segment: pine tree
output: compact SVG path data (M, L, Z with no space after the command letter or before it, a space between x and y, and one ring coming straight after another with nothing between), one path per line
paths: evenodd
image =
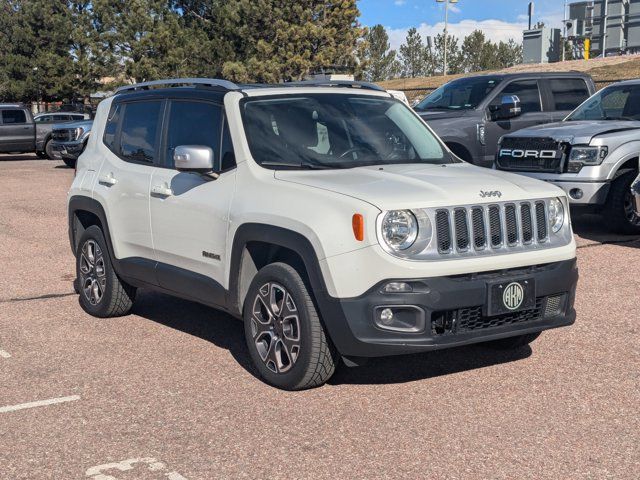
M366 38L365 57L367 59L368 65L365 74L366 80L376 82L392 78L397 72L396 52L390 49L390 45L388 36L383 26L379 24L371 28Z
M426 71L426 49L421 37L416 28L410 28L407 33L405 43L399 47L399 59L403 76L413 78L425 75Z
M463 70L463 58L458 43L458 38L451 35L447 35L447 74L452 74L461 73ZM434 53L435 71L441 73L443 72L444 64L444 34L438 34L435 39L434 44Z

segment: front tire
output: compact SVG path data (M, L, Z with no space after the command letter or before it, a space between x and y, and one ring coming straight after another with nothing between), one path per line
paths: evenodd
M603 212L605 221L609 223L614 232L622 234L640 234L640 218L635 211L633 195L631 193L631 185L637 176L637 171L631 171L621 175L612 182L609 193L608 199Z
M45 157L46 158L51 159L55 159L52 147L52 140L50 139L46 141L44 149Z
M337 354L321 322L312 299L305 284L300 275L293 267L284 263L273 263L261 269L251 283L244 304L243 314L245 337L251 358L260 376L268 383L278 388L289 390L300 390L316 387L325 383L334 373L337 361Z
M66 158L62 158L62 159L66 166L70 167L71 168L75 168L76 164L76 160L74 159Z
M104 236L100 228L96 226L89 226L81 236L76 254L76 263L77 281L79 293L79 302L84 311L93 316L103 318L121 316L128 314L135 298L136 289L120 279L113 268Z
M485 345L490 348L497 350L515 350L523 347L530 344L538 338L541 334L541 332L527 334L486 342Z
M41 159L47 159L47 154L43 151L36 151L36 156Z

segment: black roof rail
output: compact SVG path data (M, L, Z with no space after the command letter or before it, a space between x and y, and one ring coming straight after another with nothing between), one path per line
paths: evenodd
M228 90L240 90L241 87L230 81L221 79L201 78L178 78L174 79L169 79L149 81L120 87L116 90L115 95L120 94L125 92L129 92L137 90L145 90L151 87L160 87L164 86L168 87L183 86L188 85L216 87Z
M375 84L368 82L343 80L306 80L302 81L287 82L273 86L298 87L302 87L306 86L313 87L315 86L320 87L333 87L354 88L358 88L379 91L386 91L385 89Z

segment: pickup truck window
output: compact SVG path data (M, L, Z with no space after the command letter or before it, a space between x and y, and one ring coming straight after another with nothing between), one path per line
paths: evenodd
M559 79L549 79L548 84L551 91L554 104L554 110L559 111L563 110L568 111L573 110L589 97L589 90L586 83L583 79L575 78L565 78Z
M20 109L7 109L2 111L2 120L3 124L22 124L27 123L27 119L25 111Z
M436 110L458 110L463 109L467 110L476 108L500 82L500 77L484 77L461 79L452 81L440 87L428 96L414 107L415 111Z
M566 118L567 121L582 120L628 120L635 121L640 120L640 85L617 85L608 87L595 94Z
M492 102L493 106L499 106L503 95L516 95L520 99L521 105L522 113L539 112L541 111L541 101L539 88L537 80L525 80L521 81L514 81L508 84L496 97Z

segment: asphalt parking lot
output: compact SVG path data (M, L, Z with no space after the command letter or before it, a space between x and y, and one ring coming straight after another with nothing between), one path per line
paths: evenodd
M326 387L292 394L271 388L254 377L239 322L210 308L150 292L140 291L131 316L101 321L83 313L71 288L75 265L68 244L65 198L74 171L57 161L42 161L30 156L0 156L0 479L93 479L97 480L255 478L638 479L640 474L640 239L607 235L596 217L576 220L580 280L577 301L578 320L574 326L544 333L537 342L514 353L498 353L476 346L411 356L378 359L359 369L341 367Z

